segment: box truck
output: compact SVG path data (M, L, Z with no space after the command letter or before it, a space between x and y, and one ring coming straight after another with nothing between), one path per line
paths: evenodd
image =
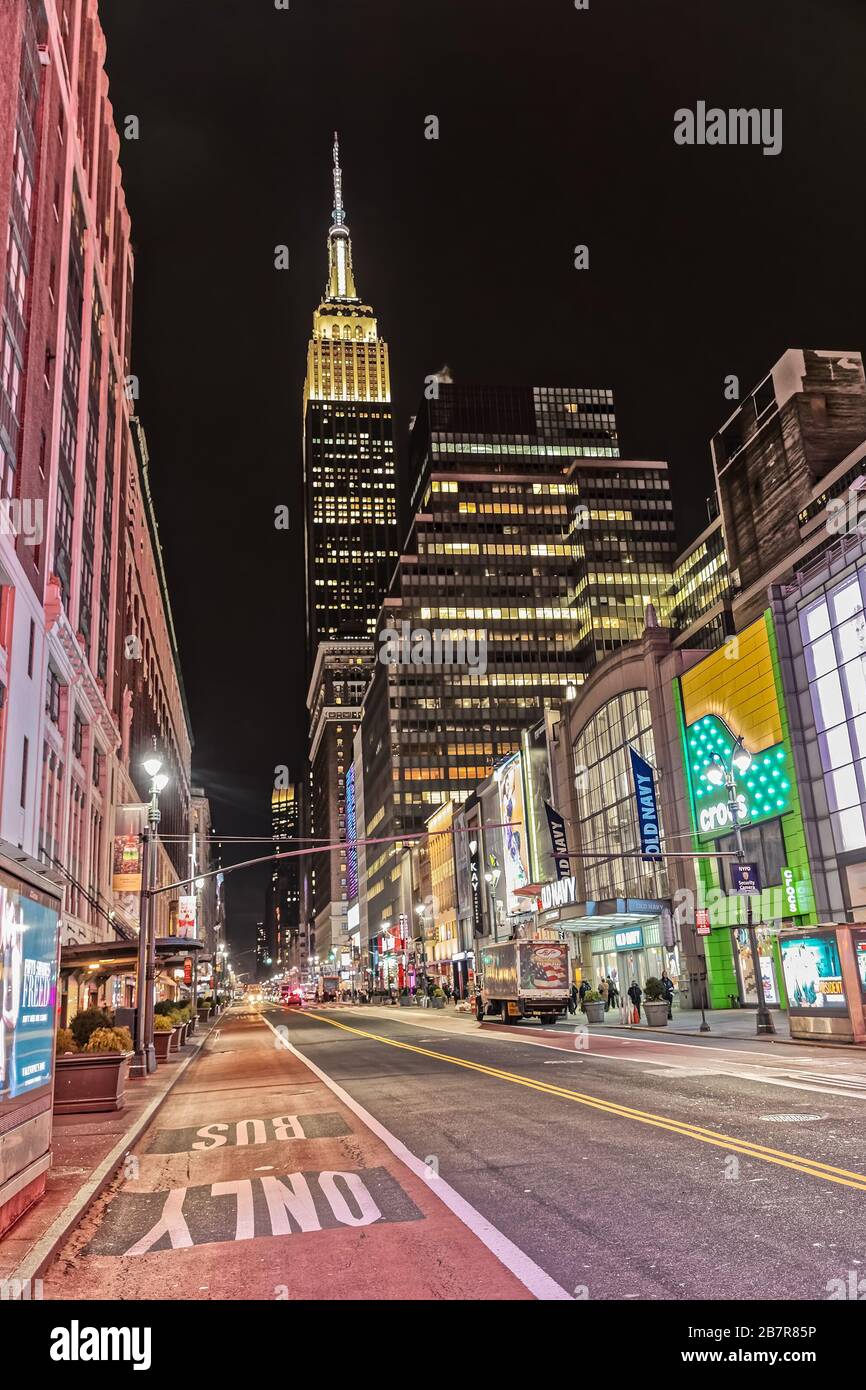
M538 1017L544 1022L553 1022L566 1013L570 992L567 943L543 940L515 940L482 947L480 951L481 989L476 996L476 1011L479 1022L486 1016L497 1016L504 1022L511 1022L525 1017Z

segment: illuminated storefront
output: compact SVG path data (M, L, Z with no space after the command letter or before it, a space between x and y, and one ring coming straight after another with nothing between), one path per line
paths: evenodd
M742 738L751 756L751 765L736 778L737 806L746 861L756 865L762 892L752 900L766 1001L776 1007L787 1004L777 938L781 926L814 922L814 895L775 634L770 612L682 675L673 687L680 717L694 846L705 856L696 861L699 906L710 910L711 935L705 939L710 1006L724 1009L737 1001L750 1006L757 1003L756 979L746 931L745 901L731 892L731 865L736 847L725 785L715 785L707 775L716 760L727 763L737 738Z
M585 855L598 853L597 859L588 858L580 864L586 898L569 924L570 929L589 933L588 949L583 947L584 971L589 973L593 986L608 976L622 993L633 981L643 988L647 979L667 973L679 990L681 970L680 950L674 938L667 867L664 860L642 859L638 853L641 837L631 749L652 769L657 766L651 701L648 689L626 689L604 703L583 727L572 748L581 849ZM663 814L659 813L659 830L664 835Z

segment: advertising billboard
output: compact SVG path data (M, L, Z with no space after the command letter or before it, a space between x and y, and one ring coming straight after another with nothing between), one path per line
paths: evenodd
M534 881L541 882L560 876L549 817L556 814L552 808L552 794L546 725L543 719L522 733L522 765L526 795L526 820L525 835L528 841L527 862ZM567 858L565 872L569 872Z
M133 924L138 924L142 881L142 835L145 825L146 807L143 803L117 806L115 817L115 831L113 841L112 888L119 907Z
M862 996L866 999L866 931L852 932L852 938Z
M530 904L525 896L516 894L516 890L526 887L530 882L528 847L522 776L522 759L519 753L509 758L498 770L500 813L503 826L504 869L505 873L507 913L511 915L528 912Z
M59 929L58 901L0 871L0 1119L22 1097L50 1084L53 1073L55 1015L56 1011Z
M846 1008L841 965L835 932L824 935L802 936L780 940L782 959L790 1010L800 1012L832 1010L844 1012Z
M195 938L197 934L197 899L195 895L181 895L178 900L177 923L177 936L185 938Z

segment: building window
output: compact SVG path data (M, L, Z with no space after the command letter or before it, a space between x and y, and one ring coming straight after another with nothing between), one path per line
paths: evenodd
M61 683L53 668L49 667L46 686L46 712L54 725L59 725L60 711Z
M22 809L26 809L26 798L28 767L29 753L29 739L25 736L23 741L22 767L20 793L20 804Z
M80 760L83 752L85 728L84 723L76 711L73 724L73 750L76 757Z
M34 667L35 635L35 623L31 618L29 626L28 660L27 667L27 671L28 677L32 679Z

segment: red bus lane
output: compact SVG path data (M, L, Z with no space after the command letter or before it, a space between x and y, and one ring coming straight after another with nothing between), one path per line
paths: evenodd
M419 1178L296 1055L286 1050L257 1015L229 1015L185 1074L116 1178L91 1208L43 1277L45 1298L334 1299L528 1299L533 1280L514 1274L436 1194L436 1181Z

